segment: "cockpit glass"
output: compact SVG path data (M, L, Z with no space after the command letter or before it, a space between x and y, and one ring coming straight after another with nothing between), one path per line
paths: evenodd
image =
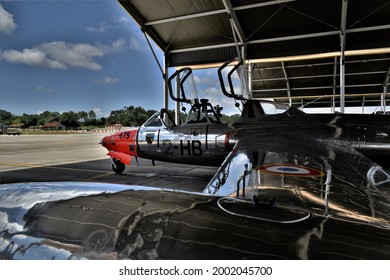
M198 122L199 118L199 112L200 111L191 109L188 116L187 121L189 123L191 123Z
M201 123L205 122L214 123L220 123L220 121L214 110L212 108L210 104L205 105L198 107L196 106L192 107L190 111L187 119L187 123Z
M207 106L209 107L206 109L209 120L213 123L219 123L220 121L217 115L213 109L212 110L211 106Z
M171 127L176 126L176 125L172 118L169 114L169 113L165 111L160 114L160 118L162 118L163 122L166 125L164 126Z
M190 111L187 120L188 123L195 123L208 122L208 119L206 115L202 110L201 112L201 108L196 108L194 106Z
M230 89L230 93L246 99L252 99L252 95L248 88L248 86L245 67L242 65L238 66L236 65L237 69L234 69L235 64L232 64L222 70L222 81L225 87L225 88Z
M218 121L216 117L212 112L208 112L208 116L211 121L211 122L216 123L214 122L218 122Z
M144 124L143 126L148 127L157 126L159 127L163 125L163 124L160 118L160 112L157 112L151 116Z
M197 99L199 98L197 89L194 77L192 73L191 73L182 85L182 90L184 90L185 96L188 99ZM182 74L184 75L183 76L187 74L187 72L186 72Z

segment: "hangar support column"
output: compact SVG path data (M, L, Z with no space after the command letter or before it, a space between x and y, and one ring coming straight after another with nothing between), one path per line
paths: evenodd
M390 67L389 67L386 75L385 78L383 86L383 92L381 100L382 111L385 112L386 110L386 95L388 91L390 76Z
M176 125L180 126L181 125L180 120L180 103L178 102L176 102L175 111L175 121ZM176 77L176 98L180 99L180 78L178 74Z
M335 111L336 105L336 98L337 80L337 56L335 56L334 61L333 81L333 90L332 103L332 107L331 111L334 115Z
M251 97L253 96L252 91L253 87L252 76L252 70L253 72L252 65L254 68L254 64L253 66L250 60L248 62L248 87L249 93Z
M164 80L164 99L163 101L164 107L167 111L168 109L168 103L169 99L168 92L168 65L167 54L164 54L164 70L163 74Z
M167 53L164 53L164 55L163 68L152 46L144 29L142 27L141 30L143 34L157 64L159 68L163 78L164 82L164 93L163 104L164 108L168 110L168 61L167 57L168 57Z
M347 12L348 0L342 0L341 22L340 27L340 112L344 114L345 100L345 56L346 34L346 24Z

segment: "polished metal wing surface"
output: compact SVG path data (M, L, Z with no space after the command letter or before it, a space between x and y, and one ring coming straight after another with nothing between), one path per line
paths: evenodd
M229 197L229 206L235 200L239 202L246 201L259 208L272 208L273 215L244 213L231 207L226 211L238 216L251 216L256 219L280 223L300 222L304 217L308 218L307 212L316 215L361 223L372 224L376 226L390 228L390 173L347 144L339 141L323 139L317 139L315 130L301 135L294 132L274 130L272 133L256 132L252 130L237 132L238 142L203 192L220 196ZM288 220L285 216L285 212L288 207L294 212L302 212L292 215Z
M0 259L179 259L362 259L390 259L390 228L376 220L384 218L372 215L373 222L366 222L362 219L339 218L331 213L337 210L331 204L341 203L337 201L329 201L329 213L320 215L324 206L316 211L304 205L304 198L300 198L302 204L282 202L275 195L275 205L260 198L256 206L249 205L246 198L225 197L134 186L124 186L108 184L76 183L50 183L7 184L0 186ZM307 198L308 203L315 204Z

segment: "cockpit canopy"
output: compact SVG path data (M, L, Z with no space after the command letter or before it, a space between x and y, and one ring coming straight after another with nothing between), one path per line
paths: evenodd
M220 124L221 122L220 117L222 108L218 106L214 109L214 107L209 103L207 99L201 99L200 102L195 102L192 106L190 110L185 124L207 123L212 124ZM154 114L142 125L145 127L175 127L177 126L175 122L172 117L166 109L162 109Z
M217 123L221 123L220 118L220 111L223 108L217 107L217 113L214 109L213 106L209 103L207 99L201 99L200 102L195 103L191 108L189 112L186 124L201 123L205 123L205 122L213 124Z
M164 109L161 109L161 110L154 113L143 125L145 127L175 127L177 126L175 122L169 113L168 110Z

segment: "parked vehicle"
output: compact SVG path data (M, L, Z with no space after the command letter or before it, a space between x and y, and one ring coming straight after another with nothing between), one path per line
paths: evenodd
M21 133L21 129L19 128L7 128L5 132L5 134L10 135L20 135Z

